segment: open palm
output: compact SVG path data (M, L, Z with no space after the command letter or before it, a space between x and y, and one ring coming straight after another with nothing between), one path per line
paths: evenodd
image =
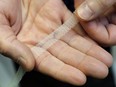
M87 35L79 25L75 26L75 28L71 30L63 37L46 51L43 54L39 55L37 53L38 49L35 51L32 50L33 47L36 47L36 44L46 37L57 28L63 24L72 14L66 7L62 1L63 0L10 0L1 0L0 3L0 53L6 54L16 61L26 69L29 70L33 69L34 66L36 70L49 75L57 79L77 85L81 85L85 83L86 79L86 75L88 75L100 78L104 78L108 73L108 67L111 66L112 61L111 57L112 56L100 47L91 39L87 36Z
M73 29L71 30L63 37L46 51L42 54L41 55L37 55L35 51L32 50L33 53L35 57L36 65L35 64L35 69L41 72L49 75L57 79L77 85L81 85L85 83L86 79L85 75L89 75L100 78L104 78L107 74L108 72L108 68L111 64L111 57L107 52L97 45L96 44L93 40L88 37L87 35L79 25L78 25ZM63 2L62 0L23 0L22 3L23 25L21 26L23 26L21 30L18 34L17 36L20 41L24 43L31 49L36 46L36 44L46 37L52 32L64 23L72 14L66 7Z

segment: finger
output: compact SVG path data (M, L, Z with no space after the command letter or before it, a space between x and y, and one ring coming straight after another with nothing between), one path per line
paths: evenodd
M80 18L84 20L90 20L98 16L100 16L100 14L102 14L104 12L110 7L114 4L115 4L116 1L114 0L85 0L77 9L76 11L79 18Z
M64 63L55 57L50 54L49 52L45 51L41 54L37 54L40 53L40 48L36 47L36 49L33 49L33 53L35 54L36 58L36 69L43 73L44 73L53 77L59 80L70 83L74 85L82 85L86 82L86 78L84 74L79 70L71 66Z
M90 76L92 76L100 79L105 78L108 74L108 68L105 64L104 66L104 63L101 62L90 56L85 56L84 60L82 61L78 67L80 70ZM93 69L94 68L96 69Z
M112 56L106 51L99 46L89 41L78 35L73 31L71 31L65 35L62 39L62 40L75 49L80 51L81 52L85 54L93 57L99 60L105 64L109 67L112 65Z
M93 57L91 57L77 50L76 50L69 46L65 43L61 41L59 41L55 44L50 48L49 47L49 52L55 56L59 59L67 64L71 65L78 69L79 69L85 73L85 74L100 78L103 78L107 76L108 70L107 66L103 63L99 61ZM92 73L95 72L97 73ZM85 65L86 63L86 67ZM80 67L81 66L83 67Z
M26 70L29 71L33 69L34 67L34 58L29 48L27 47L22 43L18 40L17 39L15 35L11 30L13 30L9 27L4 25L2 26L1 24L0 29L0 53L1 53L5 54L9 56L18 63Z

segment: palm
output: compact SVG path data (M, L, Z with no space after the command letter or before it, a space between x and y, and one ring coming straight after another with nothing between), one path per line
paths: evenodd
M106 65L109 66L110 66L111 62L111 59L109 59L110 55L105 51L101 48L95 44L95 42L88 37L87 36L85 32L78 26L76 26L75 29L73 29L70 31L60 40L52 46L45 52L41 55L33 55L35 56L36 64L35 68L40 71L49 75L50 75L55 78L74 84L83 84L85 81L85 75L83 74L90 75L97 77L102 77L106 76L107 72L107 68ZM24 13L23 14L23 26L21 30L18 34L17 36L19 40L25 43L30 49L35 46L36 46L37 43L47 36L57 28L70 17L72 13L67 9L62 1L63 0L42 0L44 1L34 0L30 0L30 1L27 6L27 9L26 7L22 9ZM33 50L33 54L35 54L34 52ZM99 70L99 71L97 70L98 68ZM63 49L62 51L60 50Z

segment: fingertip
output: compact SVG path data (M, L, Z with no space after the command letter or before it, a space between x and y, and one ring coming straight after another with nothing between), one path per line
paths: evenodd
M81 86L84 85L86 83L86 77L84 73L77 69L76 68L72 67L72 69L70 69L70 71L68 70L67 76L69 76L67 77L67 82L68 82L74 85L76 85L76 86ZM70 67L71 68L71 67Z
M88 56L87 56L85 60L84 58L84 60L78 68L82 71L87 75L97 78L101 78L99 79L105 78L108 74L108 68L105 64L98 60L92 57Z
M95 66L93 66L95 70L94 72L93 70L93 75L91 74L93 77L97 78L102 79L106 78L109 72L108 67L103 63L99 61L97 61L99 62L93 65Z
M98 73L97 77L98 76L97 78L102 79L106 78L108 76L109 70L107 66L103 65L102 64L101 69L99 65L98 69L99 67L98 71L99 69Z
M80 86L84 85L86 83L86 79L87 80L85 75L83 74L79 75L79 74L77 75L81 77L76 80L75 78L76 83L75 84L75 85Z
M107 67L111 67L113 63L113 59L111 54L105 50L100 47L98 47L99 51L99 52L98 52L100 56L98 56L98 60L99 60L104 63ZM102 51L100 51L100 50L101 50Z
M30 71L34 69L34 67L35 63L34 58L31 57L27 59L25 63L24 61L24 65L23 63L22 66L25 70L29 72Z
M25 71L31 71L34 67L35 63L34 58L31 54L30 56L31 52L28 56L28 57L21 54L21 56L20 54L18 58L13 57L15 58L13 58L15 62L19 64ZM30 52L25 52L27 54Z
M111 67L113 63L113 59L112 55L108 53L107 56L108 54L107 58L108 57L106 61L106 65L109 67Z
M86 82L86 77L82 72L78 71L77 73L73 74L74 75L69 77L72 78L70 82L72 84L77 86L81 86L85 84ZM73 71L73 73L74 73L74 72Z
M22 65L22 68L23 66L26 71L30 71L34 69L35 63L35 59L32 53L29 49L28 47L25 53L26 55L23 56L23 60L25 60Z

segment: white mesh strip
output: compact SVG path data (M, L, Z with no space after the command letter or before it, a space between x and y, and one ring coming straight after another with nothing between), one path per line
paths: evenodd
M38 46L45 49L46 50L47 49L56 42L62 37L70 30L74 27L75 27L75 26L77 23L77 19L73 14L65 23L53 32L47 37L38 43L37 46Z

